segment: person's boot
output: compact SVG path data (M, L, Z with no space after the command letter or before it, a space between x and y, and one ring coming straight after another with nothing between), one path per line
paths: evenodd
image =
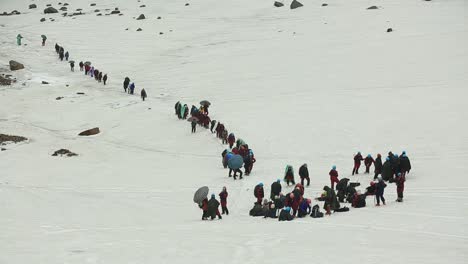
M226 215L229 215L229 210L227 208L227 206L225 210L226 210Z
M326 215L331 215L331 213L330 206L327 206L326 209Z
M221 221L222 217L221 215L220 215L218 215L218 219L220 219Z

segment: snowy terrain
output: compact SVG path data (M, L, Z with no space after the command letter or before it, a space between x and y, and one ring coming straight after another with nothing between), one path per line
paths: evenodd
M3 146L8 150L0 152L0 264L48 263L285 263L290 261L309 263L466 263L468 256L468 185L465 174L468 155L468 134L466 101L468 80L468 2L464 0L345 0L303 1L304 7L290 11L288 0L282 8L273 7L273 1L163 0L68 0L70 11L81 7L86 15L71 17L42 14L47 3L59 8L58 1L0 0L0 12L18 10L22 15L0 17L0 72L14 75L19 81L10 87L0 85L0 133L29 137L28 142ZM306 218L287 223L250 217L247 213L254 203L253 188L258 182L264 182L268 195L271 182L283 176L285 164L293 165L296 173L301 164L308 162L312 186L306 189L306 197L315 197L329 181L328 172L335 163L342 177L349 177L366 187L372 177L366 175L350 176L355 152L385 155L390 150L399 153L406 149L414 167L407 178L404 204L395 203L396 187L391 183L386 190L387 206L374 208L372 198L367 199L368 207L319 219ZM193 136L188 122L178 120L173 113L174 102L196 104L203 99L211 100L210 115L248 143L257 159L252 175L234 182L222 167L220 154L225 147L208 131L200 129ZM201 221L201 210L192 201L194 191L205 184L217 195L225 185L229 192L228 205L231 214L220 221ZM71 73L67 63L58 61L53 46L56 42L65 47L75 61L88 60L109 75L109 86L103 86L78 71ZM147 101L123 93L122 82L126 75L135 81L137 93L144 87L149 96ZM97 16L93 10L119 7L124 16ZM52 152L65 147L80 155L72 158L51 157ZM85 138L76 136L80 131L99 126L102 134ZM7 62L12 59L23 63L26 69L9 73ZM40 46L40 34L48 35L47 46ZM19 32L24 37L22 46L16 46L16 36ZM138 21L133 18L143 13L148 19ZM30 3L37 3L38 9L27 9ZM366 10L371 5L380 6L378 10ZM55 19L41 23L42 17Z

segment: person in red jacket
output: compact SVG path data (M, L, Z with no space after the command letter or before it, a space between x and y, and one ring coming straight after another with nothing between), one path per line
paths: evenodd
M202 219L203 220L208 220L208 200L206 197L199 205L199 207L203 210Z
M254 194L257 199L257 203L261 205L262 204L262 200L264 197L264 192L263 183L259 183L255 188L254 190Z
M368 154L366 158L364 160L364 164L366 168L366 169L365 173L369 174L369 170L373 163L374 163L374 159L372 158L371 154Z
M228 193L226 187L223 187L222 191L219 195L222 209L222 214L224 214L229 215L229 211L227 207L227 201Z
M334 185L335 183L339 183L339 181L338 176L339 176L337 171L336 169L336 165L333 165L331 171L329 173L331 184L331 188L334 189Z
M398 197L396 201L399 202L403 202L403 195L404 189L405 175L398 172L397 177L395 177L395 182L397 186L397 193Z
M360 174L359 173L358 171L361 164L361 162L363 159L362 154L361 156L361 152L358 152L354 157L354 167L352 173L352 175L356 174Z

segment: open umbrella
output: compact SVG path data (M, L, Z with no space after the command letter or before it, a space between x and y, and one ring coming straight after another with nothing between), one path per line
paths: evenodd
M200 103L200 105L205 106L209 106L212 104L207 100L202 100Z
M228 161L228 167L231 169L235 170L241 168L243 164L243 160L242 156L235 154L237 155L233 155Z
M205 198L207 198L209 192L209 188L207 186L203 186L196 191L194 195L193 201L198 204L202 202Z
M92 63L89 61L87 61L83 64L90 66Z
M47 39L48 38L44 35L41 35L42 40L43 39Z
M192 122L193 121L198 122L199 120L197 117L193 116L189 117L187 120L188 122Z

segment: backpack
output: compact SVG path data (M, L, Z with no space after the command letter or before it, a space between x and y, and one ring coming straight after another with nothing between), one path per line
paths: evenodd
M310 215L313 218L319 218L323 217L323 213L321 212L320 211L319 205L314 205L312 209L312 211Z

